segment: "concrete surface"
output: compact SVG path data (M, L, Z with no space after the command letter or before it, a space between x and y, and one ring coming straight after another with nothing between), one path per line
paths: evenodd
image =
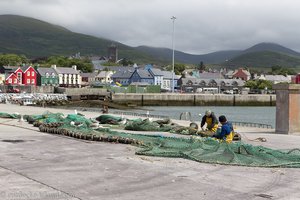
M120 199L124 200L141 199L145 200L162 199L221 199L300 199L300 169L260 168L228 166L200 163L188 160L173 158L147 157L135 155L135 147L128 145L94 142L89 142L61 136L42 133L35 128L25 122L18 122L18 120L0 119L0 200L35 200L39 199L46 200L97 200ZM300 141L300 136L278 135L271 133L275 130L242 128L238 127L246 142L282 149L299 147ZM41 108L36 108L1 104L0 111L12 113L16 111L23 114L39 114L45 110ZM268 142L251 141L258 137L265 137ZM84 112L87 116L95 113ZM65 113L73 111L60 110ZM45 109L54 112L59 110Z

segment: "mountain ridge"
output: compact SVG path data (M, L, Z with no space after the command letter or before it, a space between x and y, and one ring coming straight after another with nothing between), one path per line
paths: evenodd
M119 58L125 58L136 62L145 63L170 64L172 56L172 50L168 48L164 48L144 46L132 47L113 40L103 38L74 32L61 26L52 24L44 21L28 17L15 15L0 15L0 53L10 53L23 54L30 57L41 57L55 55L61 55L68 56L79 52L83 55L107 55L107 47L113 43L118 46L119 54ZM268 68L272 63L276 66L277 62L293 66L300 66L299 58L300 53L275 43L262 42L243 50L228 50L220 51L199 55L191 54L175 50L175 62L190 64L198 64L202 61L206 64L223 64L236 66L243 65L243 60L247 61L247 65L261 66L260 65L268 62ZM278 57L286 61L277 60ZM261 59L261 64L256 62Z

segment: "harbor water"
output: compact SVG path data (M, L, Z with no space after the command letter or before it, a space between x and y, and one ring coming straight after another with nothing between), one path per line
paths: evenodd
M173 119L180 119L180 114L182 113L189 112L191 115L192 121L200 121L206 110L210 110L215 113L216 116L225 115L229 121L240 122L245 122L266 124L270 125L275 128L276 107L243 107L245 106L240 107L234 106L236 107L226 106L190 106L149 106L147 107L142 107L142 109L133 109L129 111L120 110L114 109L110 109L110 113L116 111L127 113L125 112L132 112L141 114L145 114L167 116Z

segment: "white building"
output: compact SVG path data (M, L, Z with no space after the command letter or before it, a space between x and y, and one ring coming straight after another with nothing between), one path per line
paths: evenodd
M59 80L59 86L64 87L81 87L81 83L82 79L76 65L73 65L71 68L67 67L58 67L55 65L50 66L55 69L56 73L58 74Z

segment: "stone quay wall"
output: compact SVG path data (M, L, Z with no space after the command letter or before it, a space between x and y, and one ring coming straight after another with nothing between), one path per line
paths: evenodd
M112 95L112 101L115 103L127 105L146 106L276 106L276 95L263 94L255 95L236 95L214 94L174 94L170 93L144 94L124 94L118 93Z

